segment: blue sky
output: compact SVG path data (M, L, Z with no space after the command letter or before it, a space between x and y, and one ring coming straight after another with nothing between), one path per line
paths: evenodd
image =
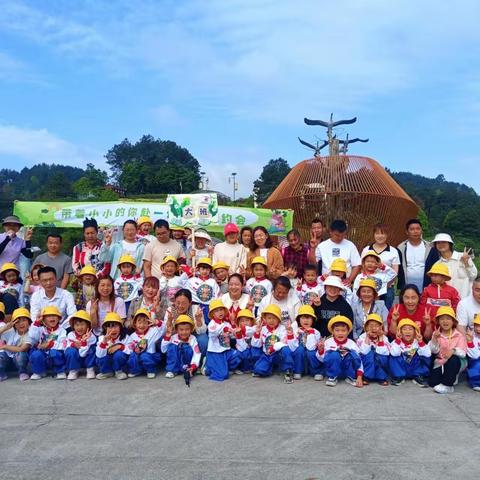
M480 2L464 0L455 6L452 2L379 0L350 1L296 0L124 1L0 1L0 166L19 169L42 161L82 166L89 161L106 169L103 156L110 147L127 137L134 142L143 134L173 140L190 150L210 177L210 187L229 193L228 175L233 171L239 172L240 195L248 195L265 162L282 155L292 166L311 155L297 140L297 135L312 143L323 137L323 130L303 125L303 117L327 119L332 111L336 118L358 116L357 124L337 133L370 138L370 143L352 145L349 153L369 156L393 170L405 170L429 176L444 174L447 179L466 183L480 192Z

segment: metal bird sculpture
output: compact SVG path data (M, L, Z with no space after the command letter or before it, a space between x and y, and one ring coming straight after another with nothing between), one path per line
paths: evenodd
M319 141L317 141L316 145L311 144L303 140L299 137L297 137L300 143L314 150L314 156L320 156L320 153L323 148L327 145L328 145L328 141L323 140L321 146Z
M338 140L338 143L342 145L341 153L346 154L348 150L348 145L352 143L360 142L365 143L369 141L369 139L361 139L359 138L349 139L348 133L345 140Z
M352 124L356 122L357 118L358 117L355 117L351 119L345 120L333 121L333 113L331 113L330 120L331 121L327 122L322 120L314 120L306 118L304 118L304 122L308 125L312 125L323 126L330 130L340 125Z

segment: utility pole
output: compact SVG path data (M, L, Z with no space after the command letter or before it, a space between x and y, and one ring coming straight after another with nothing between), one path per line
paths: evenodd
M236 177L237 173L235 172L233 172L229 178L229 183L233 182L233 204L235 201L236 190L238 189L238 184L236 181Z

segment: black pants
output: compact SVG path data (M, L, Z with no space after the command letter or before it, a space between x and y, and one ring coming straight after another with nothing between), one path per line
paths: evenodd
M461 366L461 362L459 357L453 354L444 365L436 368L432 368L430 376L429 381L430 388L440 384L447 386L453 386L460 371Z

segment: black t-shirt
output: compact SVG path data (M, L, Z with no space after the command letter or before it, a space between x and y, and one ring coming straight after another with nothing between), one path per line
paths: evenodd
M337 315L342 315L347 317L353 322L353 312L351 307L344 297L340 295L333 303L327 297L325 293L321 298L321 305L317 306L313 305L316 317L316 320L314 326L320 333L322 337L326 337L330 336L327 326L330 319Z

